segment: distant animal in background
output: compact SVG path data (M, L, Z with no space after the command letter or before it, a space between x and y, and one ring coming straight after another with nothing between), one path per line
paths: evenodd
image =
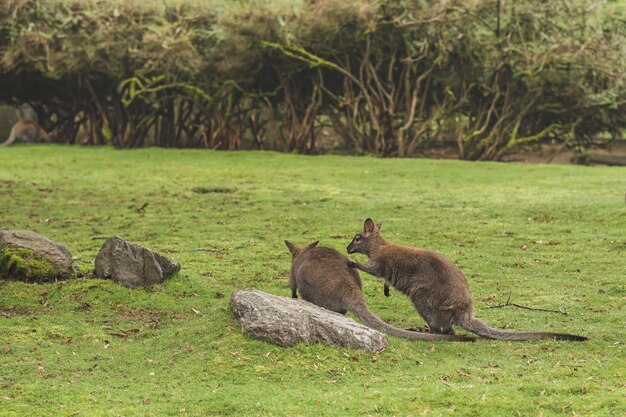
M551 338L560 340L585 341L586 337L569 334L542 332L518 332L495 329L473 315L473 301L466 279L460 270L449 260L442 255L431 251L389 243L380 235L380 227L369 218L365 220L363 231L356 234L347 248L348 253L362 253L369 257L367 266L350 261L347 266L356 268L380 278L409 297L417 311L426 321L432 333L454 335L453 325L456 325L485 338L512 340L545 339Z
M399 329L389 325L371 312L368 308L361 289L361 282L357 270L347 266L348 258L331 248L317 247L318 241L301 248L288 241L284 241L292 255L292 264L289 281L292 292L292 298L297 298L298 290L303 299L326 309L343 314L349 311L354 314L368 326L386 333L405 339L427 341L439 340L470 341L474 339L458 336L416 332Z
M30 120L21 120L13 125L8 138L4 143L0 144L2 147L11 145L17 140L25 141L31 143L42 141L49 141L50 139L48 134L37 122Z

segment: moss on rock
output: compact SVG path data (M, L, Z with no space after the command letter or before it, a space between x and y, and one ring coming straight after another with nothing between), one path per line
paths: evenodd
M0 245L0 277L8 279L15 279L30 282L37 282L50 281L63 276L63 271L52 262L38 255L33 251L29 249L12 245Z

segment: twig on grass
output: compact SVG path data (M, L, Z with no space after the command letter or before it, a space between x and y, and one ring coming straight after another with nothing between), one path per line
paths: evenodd
M200 252L204 252L219 253L228 251L233 250L241 249L247 247L247 244L244 244L233 247L220 247L209 243L206 245L210 247L201 247L193 249L185 250L175 249L171 249L165 252L171 253L175 253Z
M557 310L537 308L526 306L511 302L511 291L510 289L507 301L503 304L492 306L487 306L487 308L502 308L507 306L511 306L515 307L529 310L534 311L540 311L545 312L556 313L566 315L568 315L568 312L563 310Z

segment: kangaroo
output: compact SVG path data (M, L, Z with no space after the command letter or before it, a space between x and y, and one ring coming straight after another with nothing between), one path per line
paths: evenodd
M298 290L303 299L326 309L343 314L349 311L353 313L368 326L395 336L412 340L430 341L439 340L470 341L474 339L453 335L424 333L402 330L389 325L371 312L368 308L361 289L361 281L357 270L347 266L348 258L331 248L317 247L318 241L312 243L302 248L298 247L288 241L284 241L292 255L292 265L289 280L293 298L297 298Z
M454 335L453 325L459 326L480 336L493 339L518 340L541 339L548 338L573 341L585 341L586 337L568 334L541 332L513 332L493 328L473 315L473 301L466 278L455 265L441 254L423 249L415 248L388 243L380 233L380 225L376 225L369 217L365 222L363 232L356 234L347 248L348 254L361 253L369 257L367 266L350 261L347 266L356 268L380 278L408 296L419 314L425 319L432 333Z
M10 132L9 138L3 143L0 146L8 146L15 142L15 140L20 139L29 142L35 142L39 140L49 141L50 139L48 134L35 121L29 120L21 120L14 124Z

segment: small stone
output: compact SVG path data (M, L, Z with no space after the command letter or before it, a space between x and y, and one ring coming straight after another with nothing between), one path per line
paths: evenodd
M179 263L156 252L128 241L120 237L115 236L106 240L103 245L95 260L95 275L100 278L111 279L127 287L133 288L151 285L162 281L179 271L181 267Z

